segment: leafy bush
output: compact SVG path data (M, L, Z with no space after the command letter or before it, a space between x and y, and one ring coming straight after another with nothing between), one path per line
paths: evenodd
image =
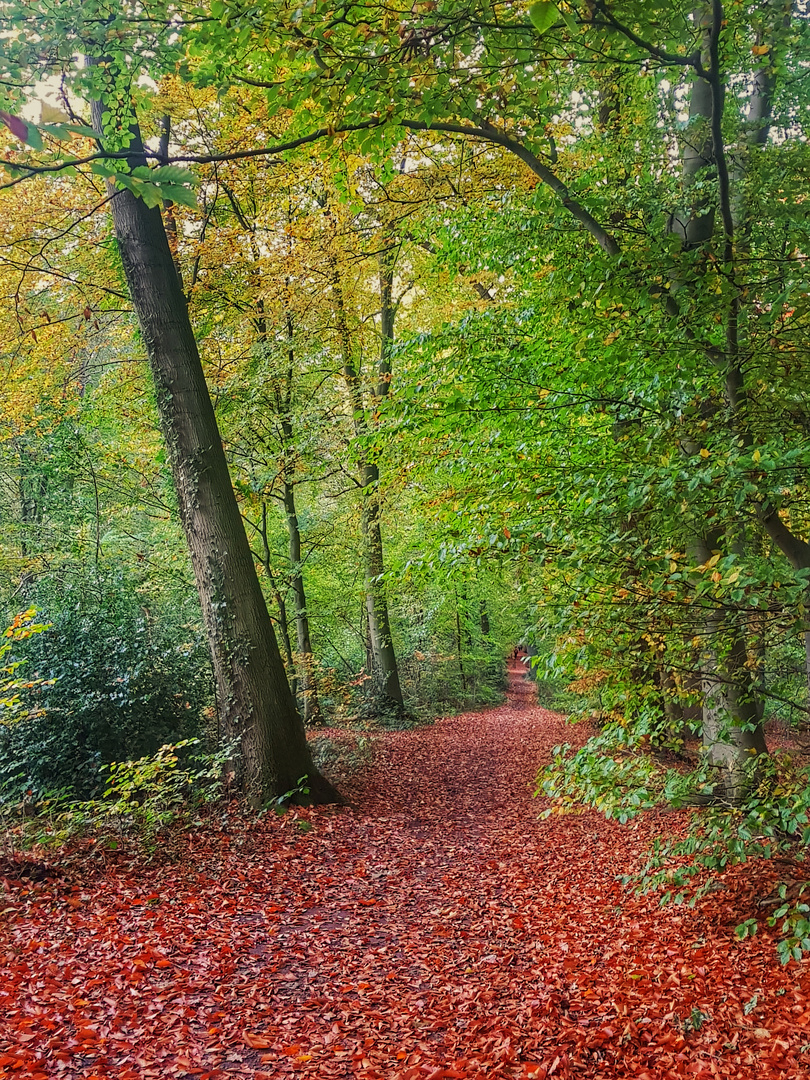
M139 605L137 593L127 583L113 580L93 591L78 586L47 598L42 612L51 624L48 633L13 642L12 663L26 662L33 679L20 689L15 723L0 728L0 800L28 791L35 800L51 790L64 790L86 798L100 790L99 767L108 762L154 754L162 745L199 734L204 707L211 701L212 687L209 659L198 626L168 602L148 609Z
M662 903L694 903L720 885L719 877L727 868L756 859L772 859L791 866L796 880L777 886L774 912L766 917L769 926L778 926L782 936L776 947L783 964L810 951L810 868L805 858L810 839L810 767L786 753L752 759L749 793L740 805L710 804L691 819L686 838L656 840L644 868L624 880L642 892L659 891ZM679 807L707 802L712 788L711 770L704 764L687 774L665 768L630 741L626 731L613 725L572 755L568 744L554 748L552 762L538 774L535 794L550 796L555 802L543 815L573 811L586 805L622 822L659 803ZM737 927L738 937L756 934L758 921L751 917Z
M30 847L33 843L46 844L60 843L77 834L99 834L109 841L124 835L133 835L150 847L158 833L181 815L183 810L219 798L227 783L228 770L236 749L229 745L213 753L202 751L200 739L187 739L162 746L155 754L131 761L113 762L99 767L100 782L106 785L100 797L89 800L73 800L63 792L48 793L40 800L25 799L16 805L0 803L0 823L4 827L7 847Z
M39 679L31 680L20 679L17 674L18 670L26 661L11 659L0 665L0 723L6 725L11 723L19 714L21 707L20 692L29 691L44 684L44 680ZM8 639L0 648L0 660L4 660L15 644L48 629L48 625L43 623L35 623L36 609L32 607L25 611L16 615L4 635Z
M567 812L584 805L600 810L609 818L615 818L624 823L644 809L652 807L661 798L665 784L665 771L646 755L619 741L615 731L609 730L588 741L584 747L571 756L569 744L554 747L551 763L538 774L535 795L544 795L554 799L554 805L543 813L546 817L554 813Z
M221 794L226 767L233 759L234 747L225 747L214 753L202 752L200 739L186 739L176 743L163 745L153 756L145 756L135 761L113 762L101 768L100 772L108 777L102 799L85 804L85 809L98 819L119 822L119 827L131 826L140 836L150 839L163 827L174 820L179 808L190 802L209 801ZM196 753L182 753L191 747L196 748Z

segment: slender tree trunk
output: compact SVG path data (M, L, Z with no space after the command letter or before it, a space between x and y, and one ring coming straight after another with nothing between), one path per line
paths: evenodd
M30 554L29 545L32 536L41 525L45 510L44 502L47 489L47 482L40 468L34 453L20 442L18 451L19 465L18 488L21 528L20 549L24 560Z
M260 560L266 572L274 600L279 613L278 623L282 641L291 690L294 700L297 694L297 679L293 653L289 630L289 622L286 602L278 587L270 558L270 550L267 523L267 504L262 501L262 511L260 531L263 546Z
M362 470L365 491L362 520L363 533L365 540L365 584L367 617L374 665L373 675L376 692L383 702L389 703L401 711L403 704L396 653L393 644L386 591L383 579L384 565L379 493L379 471L375 463L366 463Z
M372 671L375 693L382 701L402 711L403 701L396 655L392 639L387 598L383 577L384 563L379 486L379 469L376 463L364 457L360 462L360 483L362 494L362 529L364 541L365 601L373 664ZM367 433L366 413L358 369L354 361L339 272L334 260L332 264L333 293L344 368L344 375L352 409L355 434L361 440ZM387 396L391 375L390 355L393 341L395 311L392 300L393 268L392 248L386 247L381 258L380 281L381 303L381 342L376 398Z
M151 208L124 189L111 200L113 224L123 267L152 371L160 423L168 451L182 523L191 556L214 668L218 709L225 732L240 741L242 784L254 806L297 787L300 779L307 775L311 801L336 801L340 796L314 768L300 717L295 708L234 493L221 440L186 305L159 209ZM130 168L146 164L138 135L131 142ZM93 105L95 129L102 132L106 108L100 101Z
M455 611L455 629L457 660L458 667L461 681L462 691L466 693L467 686L467 682L463 659L462 630L458 589L454 585Z
M282 500L288 532L288 547L291 585L294 600L297 646L297 663L293 660L288 631L285 626L287 653L294 699L300 693L304 723L311 726L320 720L320 710L306 601L302 564L302 544L295 497L295 462L296 452L292 417L295 362L294 343L294 326L291 311L287 309L285 315L285 325L287 340L287 369L284 377L275 382L275 409L280 425ZM263 300L261 296L257 299L257 315L255 323L260 344L266 349L270 344L269 329ZM258 264L261 253L252 241L253 256ZM263 522L266 549L266 508L263 503ZM243 227L249 228L247 221L243 220Z
M684 723L684 712L673 673L663 665L659 669L659 683L663 706L663 711L667 729L672 735L679 736L683 733Z
M294 599L300 692L302 703L302 713L305 724L311 725L319 722L321 717L303 574L301 534L296 506L295 489L295 443L292 422L294 366L294 328L292 315L288 308L285 318L287 341L287 367L284 393L277 396L277 407L279 412L282 448L282 500L287 524L291 587ZM263 326L263 340L267 340L266 326Z
M295 502L295 487L285 481L282 490L282 497L288 528L289 556L291 572L291 586L294 599L300 691L302 700L302 711L305 724L314 724L320 721L320 708L314 666L302 565L301 537Z
M469 653L473 651L474 644L470 616L469 592L466 580L463 580L458 594L461 608L461 623L462 627L464 643Z

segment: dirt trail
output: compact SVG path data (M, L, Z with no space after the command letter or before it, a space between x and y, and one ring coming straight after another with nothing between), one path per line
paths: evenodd
M232 819L192 834L177 865L123 857L83 879L75 874L24 887L11 883L0 928L0 1076L65 1077L279 1077L420 1080L551 1077L797 1077L810 1073L810 1020L807 964L779 969L771 940L736 941L732 926L750 913L754 886L735 878L727 894L713 894L700 910L658 909L656 899L631 896L616 878L636 866L652 834L678 820L664 815L623 827L592 813L540 821L529 783L554 744L583 737L556 715L534 706L534 688L514 664L507 705L381 738L372 765L349 785L357 810L316 809L254 824Z

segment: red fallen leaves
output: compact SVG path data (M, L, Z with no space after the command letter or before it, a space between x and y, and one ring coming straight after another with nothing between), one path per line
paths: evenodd
M653 815L624 828L591 813L539 822L527 786L551 746L585 736L532 703L532 691L516 674L510 705L379 739L374 764L342 785L359 810L320 808L252 822L231 811L186 836L171 835L164 850L181 858L152 862L133 854L88 851L65 855L43 880L8 877L0 913L0 1077L137 1080L167 1077L321 1080L545 1080L552 1078L799 1078L810 1071L810 981L806 962L781 969L767 934L740 943L733 934L734 923L756 912L756 897L768 893L767 868L731 872L724 893L709 894L698 909L658 908L656 898L633 897L616 880L635 866L653 834L684 827L680 815Z
M268 1037L260 1034L256 1034L247 1031L243 1032L245 1044L253 1049L267 1049L273 1046L275 1041L272 1037Z

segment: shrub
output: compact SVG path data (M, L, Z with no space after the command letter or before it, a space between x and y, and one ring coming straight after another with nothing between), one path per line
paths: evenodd
M112 587L94 591L78 589L65 590L42 607L50 625L47 633L12 642L11 662L26 662L31 679L20 687L14 722L0 727L0 798L13 798L26 791L36 800L47 791L66 790L84 798L100 791L99 767L106 763L154 754L162 745L198 735L201 729L201 714L213 695L210 665L200 631L193 622L183 620L181 611L169 604L144 609L134 591L113 580Z

